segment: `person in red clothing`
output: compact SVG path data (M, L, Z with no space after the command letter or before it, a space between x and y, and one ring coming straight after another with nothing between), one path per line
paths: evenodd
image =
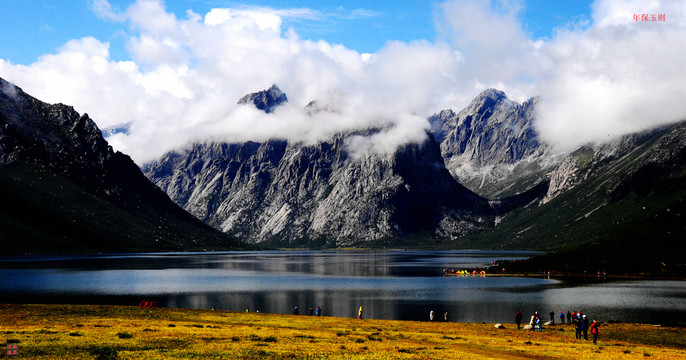
M593 320L592 324L590 325L591 331L593 338L593 344L596 345L597 343L597 339L599 334L599 330L598 328L600 325L598 321L597 320Z

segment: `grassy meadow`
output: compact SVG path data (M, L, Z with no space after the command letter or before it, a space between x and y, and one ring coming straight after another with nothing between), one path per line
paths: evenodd
M636 324L602 324L598 347L590 341L576 340L571 325L552 326L539 333L519 330L512 324L505 323L505 329L495 329L494 324L476 323L420 322L301 316L219 311L115 306L61 305L0 305L0 342L4 343L0 358L33 359L155 359L170 358L193 359L256 359L267 358L290 359L593 359L669 359L686 358L686 329ZM18 355L6 355L6 345L17 346Z

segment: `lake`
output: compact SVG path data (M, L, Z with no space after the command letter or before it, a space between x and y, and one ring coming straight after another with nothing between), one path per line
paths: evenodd
M489 265L495 260L519 260L535 254L527 252L448 251L269 251L262 252L163 253L113 254L85 256L46 256L0 257L0 303L52 303L137 305L142 300L156 301L164 307L249 311L290 314L297 305L300 315L307 314L309 306L320 307L324 316L355 317L361 305L364 318L411 320L428 320L430 311L435 311L439 320L447 311L449 321L468 322L512 322L515 310L520 309L526 318L536 310L547 320L549 311L556 312L581 309L593 319L660 324L669 323L686 323L686 281L609 281L592 276L570 280L520 277L442 276L443 268L468 269Z

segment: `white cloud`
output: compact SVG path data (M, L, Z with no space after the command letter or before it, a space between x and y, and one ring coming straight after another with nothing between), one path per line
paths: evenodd
M93 0L91 3L91 8L98 18L105 20L117 22L122 22L126 21L126 16L120 12L115 10L107 0Z
M141 163L158 158L163 152L208 137L229 141L261 141L276 137L309 142L319 141L339 131L373 127L385 129L378 135L356 139L351 148L390 151L402 143L423 140L427 116L444 108L460 109L485 88L497 87L519 102L539 94L543 99L537 126L543 138L563 149L680 119L686 115L681 59L686 59L685 2L651 2L646 5L608 0L595 3L591 25L560 29L553 39L533 41L525 36L519 21L521 6L519 2L450 1L437 7L437 26L442 36L437 43L419 40L407 43L392 41L375 54L362 54L340 45L300 39L295 30L282 28L284 19L326 20L330 15L307 9L277 9L250 7L215 9L202 16L189 10L184 19L166 11L163 1L139 0L124 11L113 9L106 0L95 0L92 7L99 18L127 22L129 61L113 61L109 56L109 44L91 37L69 41L54 54L45 55L27 67L0 60L0 75L43 101L73 104L79 112L88 112L101 128L130 122L130 134L111 137L109 143ZM235 103L244 94L269 88L275 82L289 97L289 102L269 115ZM666 22L639 22L623 20L631 12L666 13ZM336 111L308 116L303 109L312 99Z
M597 2L593 7L593 24L587 29L562 32L542 50L553 65L545 81L540 81L539 88L543 100L539 109L538 128L544 139L564 149L570 150L586 142L602 142L614 137L651 128L668 123L686 119L686 104L683 100L686 96L686 74L681 65L686 54L685 2L661 2L657 1L623 2L613 0ZM637 21L633 19L633 14L665 14L667 22Z

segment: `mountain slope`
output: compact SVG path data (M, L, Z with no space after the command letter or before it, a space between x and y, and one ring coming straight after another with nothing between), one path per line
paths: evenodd
M177 203L207 223L248 241L259 243L265 242L285 246L318 246L337 247L366 242L382 242L420 233L438 237L455 237L489 225L492 221L491 211L487 202L458 184L444 168L437 144L430 136L425 143L407 145L392 154L368 154L360 158L350 158L344 146L350 134L314 145L292 144L285 141L271 141L264 143L224 144L211 143L195 145L185 153L169 153L156 163L146 167L146 175L168 193Z
M532 98L521 105L507 98L504 92L492 89L488 89L479 94L466 108L456 113L451 110L444 110L427 118L431 125L431 131L441 144L441 153L445 160L446 166L459 182L480 195L491 199L511 196L525 191L545 180L546 175L559 160L547 145L540 141L533 127L535 107L539 98Z
M68 106L46 104L28 95L12 84L0 78L0 196L4 200L0 212L0 243L3 253L63 253L86 252L227 249L241 246L238 242L200 222L177 206L162 192L148 181L128 156L112 150L93 121L85 114L81 116Z
M495 228L462 240L461 246L479 245L506 249L533 249L554 251L550 255L517 265L517 268L529 267L576 271L648 272L655 273L686 273L686 259L683 255L686 250L686 174L686 122L641 134L631 135L607 144L583 147L567 157L551 175L551 184L544 199L505 216Z

